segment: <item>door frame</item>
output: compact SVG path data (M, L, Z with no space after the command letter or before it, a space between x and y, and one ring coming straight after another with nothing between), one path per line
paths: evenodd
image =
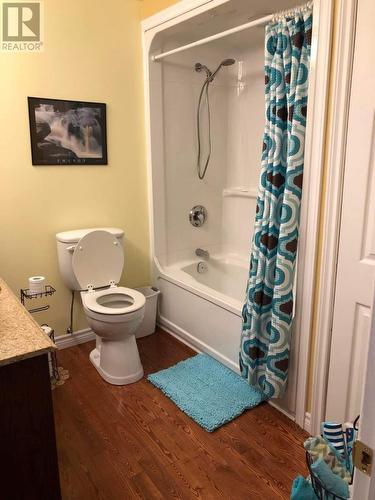
M313 362L311 417L311 433L320 434L320 423L325 420L326 402L335 297L340 230L346 154L348 124L356 25L356 19L358 0L342 0L336 3L337 11L337 34L334 42L337 55L335 74L331 81L331 91L330 108L332 124L327 130L327 142L330 146L326 154L326 163L327 167L325 189L322 198L323 209L321 216L321 248L320 253L321 259L317 279L317 290L314 327L316 332Z
M306 397L308 384L309 364L311 349L311 334L316 276L318 248L318 235L320 219L323 170L325 149L326 115L328 107L329 85L334 0L314 0L314 11L313 41L317 42L311 55L308 118L314 126L307 127L306 137L304 179L305 187L301 207L301 219L299 245L298 280L296 294L296 304L295 331L298 332L297 345L298 356L296 380L296 410L294 416L288 415L300 426L309 430L309 420L306 416ZM151 267L155 259L152 169L151 132L151 114L149 80L150 51L153 39L156 34L166 28L200 13L224 3L229 0L181 0L170 7L142 21L141 25L143 54L145 119L146 133L147 167L150 229L150 247ZM274 406L278 407L277 402L273 402Z

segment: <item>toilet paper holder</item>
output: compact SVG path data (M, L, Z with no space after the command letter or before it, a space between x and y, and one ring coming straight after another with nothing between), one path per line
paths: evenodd
M51 296L56 292L55 288L50 285L45 285L44 290L43 292L37 292L39 293L32 292L28 289L20 289L20 298L21 302L25 307L25 300L28 299L43 298L41 297ZM35 308L28 310L31 313L35 313L43 311L48 310L50 306L49 305L45 305L37 308Z

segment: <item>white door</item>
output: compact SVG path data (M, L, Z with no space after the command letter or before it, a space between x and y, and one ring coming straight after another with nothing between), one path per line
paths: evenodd
M365 363L368 351L371 309L375 274L375 133L374 127L375 109L375 32L374 28L375 12L375 0L358 0L358 7L352 85L351 89L343 199L334 312L326 408L326 419L344 422L353 420L360 412L363 388Z
M367 446L375 451L375 399L374 395L375 377L375 309L373 306L373 313L367 363L367 368L364 380L364 387L362 408L360 412L361 416L359 424L359 439ZM357 469L355 471L353 487L353 493L352 498L355 500L373 500L375 497L375 464L373 464L371 476L369 477Z

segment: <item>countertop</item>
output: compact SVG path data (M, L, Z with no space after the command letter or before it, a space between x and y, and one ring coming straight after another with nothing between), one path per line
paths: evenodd
M52 351L56 350L56 346L42 330L37 323L23 306L5 282L0 277L0 366L10 364L28 358L37 356Z

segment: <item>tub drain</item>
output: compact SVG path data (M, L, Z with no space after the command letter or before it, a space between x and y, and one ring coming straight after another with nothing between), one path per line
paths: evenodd
M206 262L202 261L200 261L197 265L197 272L200 273L206 273L208 270L208 266Z

